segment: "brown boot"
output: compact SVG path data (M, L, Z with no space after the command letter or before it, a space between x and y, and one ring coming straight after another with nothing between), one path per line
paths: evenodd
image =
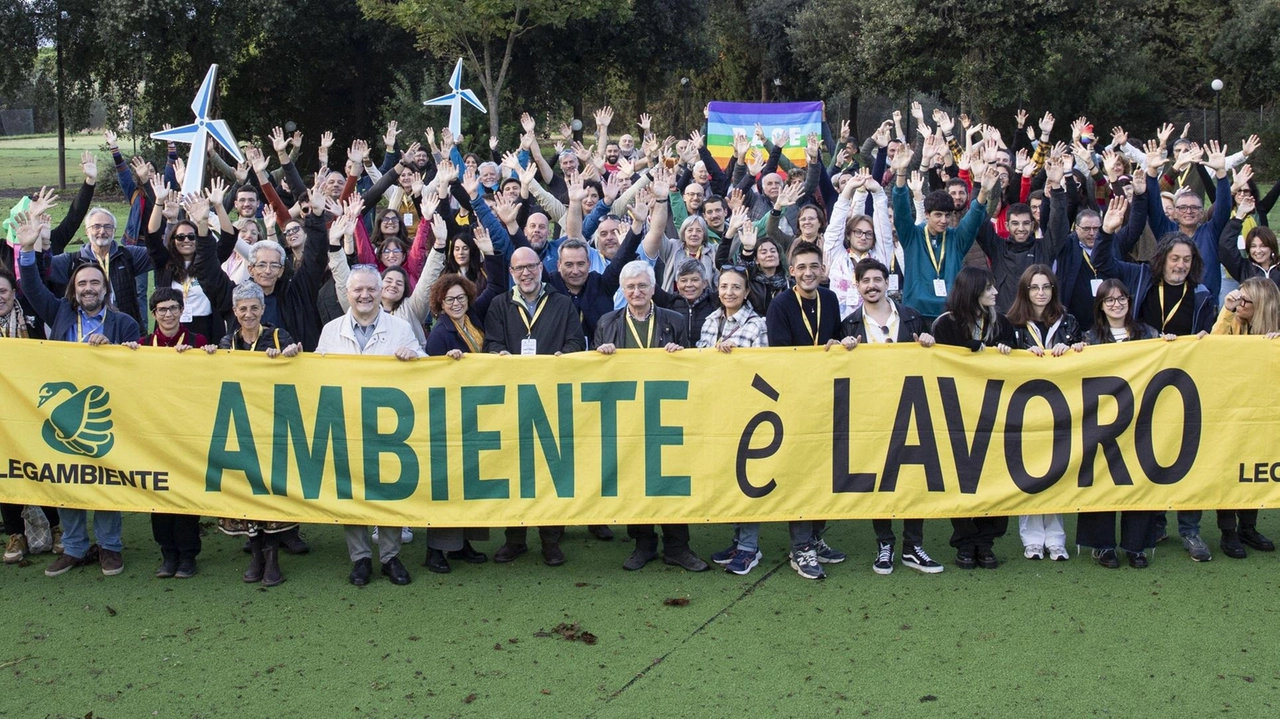
M249 543L251 558L249 566L243 575L243 581L247 583L256 583L263 580L265 559L264 554L264 539L260 536L255 536L250 538Z
M265 566L262 578L262 585L265 587L277 586L283 582L284 578L280 570L278 560L280 543L269 537L263 550L263 554L265 562Z

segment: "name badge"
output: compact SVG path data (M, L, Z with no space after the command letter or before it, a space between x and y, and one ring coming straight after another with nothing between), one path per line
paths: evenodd
M947 297L947 290L945 280L938 278L933 281L933 288L936 297Z
M888 279L888 290L891 292L897 292L899 289L899 277L895 274L891 274Z
M523 356L537 355L537 341L533 338L526 338L521 341L521 349L520 354Z
M180 318L180 323L190 323L193 319L193 315L188 311L184 311Z
M1091 279L1090 282L1091 290L1091 294L1096 297L1101 286L1104 280L1098 279Z
M413 224L414 215L411 213L405 213L403 217L403 224L407 227L411 227Z

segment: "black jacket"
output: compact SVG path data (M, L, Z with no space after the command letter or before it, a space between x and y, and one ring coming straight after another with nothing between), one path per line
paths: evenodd
M1280 264L1274 264L1269 270L1265 270L1247 257L1242 255L1237 245L1237 240L1241 233L1243 221L1233 216L1224 228L1220 236L1219 257L1221 263L1226 269L1232 278L1240 282L1256 277L1265 277L1280 285Z
M277 282L272 293L276 297L278 312L284 329L309 352L314 351L318 343L322 326L317 298L328 263L328 237L323 218L309 213L304 222L306 237L303 262L292 277ZM217 257L216 241L208 234L197 237L197 250L193 266L195 275L215 309L224 313L227 318L227 333L234 332L238 326L230 312L234 285L222 269Z
M893 342L900 343L911 343L916 341L920 334L928 332L930 328L926 328L922 316L917 310L902 304L896 304L899 317L898 330ZM843 337L857 337L860 343L868 341L865 325L863 305L860 305L856 310L843 320L842 327Z
M513 299L519 288L514 288L493 299L484 322L485 339L484 350L491 353L508 352L514 355L521 354L521 342L529 336L537 341L536 354L543 355L583 351L585 347L584 335L577 309L568 297L545 288L545 304L530 331L526 328L524 311L517 300Z
M658 307L668 309L680 315L685 323L685 332L687 337L699 337L703 323L719 306L718 297L708 288L697 298L691 302L678 293L669 293L659 288L655 293L653 300Z
M1057 322L1050 326L1046 337L1042 337L1043 349L1049 350L1056 344L1074 345L1083 341L1083 334L1080 329L1079 323L1073 315L1066 313ZM1014 326L1015 344L1009 346L1021 349L1030 349L1038 346L1030 329L1025 326Z
M673 342L683 347L690 347L689 335L685 327L685 319L678 313L655 306L653 319L654 325L652 347L662 347ZM624 347L628 330L624 318L629 309L625 308L606 313L599 321L594 338L594 346L610 343L618 347Z
M934 321L931 334L935 337L937 344L954 346L965 347L975 352L980 350L983 345L990 347L1002 344L1012 347L1017 347L1014 329L1003 314L997 314L997 327L992 339L985 342L973 339L969 328L960 324L950 312L946 312Z

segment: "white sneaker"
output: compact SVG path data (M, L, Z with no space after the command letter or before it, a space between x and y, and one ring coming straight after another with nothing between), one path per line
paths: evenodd
M414 537L412 529L408 527L402 527L401 532L401 538L402 544L406 544L411 543Z
M372 530L371 537L372 542L376 544L379 540L379 530L377 526L374 526Z
M1069 555L1065 547L1059 546L1051 546L1047 548L1050 559L1054 561L1065 561L1069 559Z
M1042 560L1044 553L1044 548L1040 546L1031 545L1024 547L1024 557L1029 560Z

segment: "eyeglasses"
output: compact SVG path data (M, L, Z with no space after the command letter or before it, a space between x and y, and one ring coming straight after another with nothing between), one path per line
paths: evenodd
M400 220L398 216L394 215L387 215L380 219L381 223L385 224L390 223L394 223L398 224Z
M873 231L853 230L850 232L850 236L863 239L870 239L874 237Z
M1184 212L1201 211L1204 207L1200 205L1179 205L1174 207L1175 210L1179 212Z
M541 263L533 263L535 264L513 265L509 268L513 274L521 274L537 270L541 267Z
M1030 285L1028 288L1029 292L1035 293L1038 292L1046 292L1050 291L1054 288L1054 284L1047 284L1043 285Z
M622 290L626 293L635 292L639 291L640 292L646 291L650 289L651 285L647 283L641 284L628 284L622 286Z
M743 273L747 273L747 268L743 265L723 265L720 267L720 271L733 271Z
M1103 302L1104 306L1112 306L1112 307L1125 305L1129 302L1129 298L1126 296L1120 296L1118 297L1110 297L1104 298Z
M112 231L116 228L114 224L91 224L86 227L91 231Z
M1077 225L1077 231L1089 233L1096 232L1100 229L1100 226L1091 226Z
M294 235L302 232L303 230L301 227L296 226L289 228L285 229L284 234L289 235Z
M164 314L176 314L182 312L182 307L178 305L168 305L164 306L158 306L154 308L153 313L158 316Z
M174 241L195 241L197 235L190 233L176 233L171 236Z
M386 247L381 250L382 254L403 254L403 250L398 247Z
M888 336L890 331L890 327L877 325L881 333L886 336L885 343L893 343L893 338Z
M279 270L284 267L283 263L277 262L256 262L251 266L258 269L264 269Z
M442 303L446 305L459 305L466 304L467 299L466 295L458 295L456 296L447 296L442 299Z
M379 272L378 267L373 264L357 264L350 267L352 271L360 270L361 271L370 271Z
M1250 305L1255 304L1253 300L1241 296L1237 302L1241 305Z

